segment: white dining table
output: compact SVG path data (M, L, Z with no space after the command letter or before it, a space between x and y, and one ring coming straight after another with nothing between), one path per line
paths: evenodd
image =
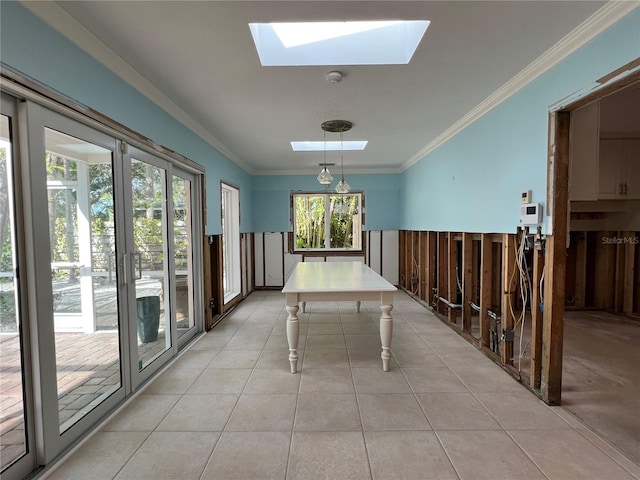
M298 315L300 304L304 305L308 302L337 301L355 301L359 312L360 300L375 300L380 302L381 315L380 320L381 355L383 371L389 371L391 355L390 349L393 329L392 313L394 292L398 289L365 264L357 261L350 262L299 262L281 291L286 294L286 307L288 314L286 326L291 373L296 373L298 358L297 350L299 337L299 322Z

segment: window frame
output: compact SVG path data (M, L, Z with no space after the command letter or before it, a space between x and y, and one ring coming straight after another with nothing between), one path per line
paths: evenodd
M220 181L221 201L221 223L222 229L221 236L223 245L222 250L223 255L221 279L223 299L225 306L233 303L242 293L242 281L240 227L240 190L238 186L226 181Z
M323 190L324 191L292 191L290 195L290 218L291 230L289 239L290 253L299 254L306 256L361 256L365 254L365 196L363 191L352 191L346 194L341 194L336 192ZM315 196L325 196L325 202L329 201L329 197L344 196L359 196L359 202L358 214L360 218L360 243L359 248L339 248L335 247L319 248L298 248L297 243L296 230L297 226L296 221L296 197L313 197ZM325 229L325 244L330 244L330 229ZM325 225L327 222L330 212L326 211Z

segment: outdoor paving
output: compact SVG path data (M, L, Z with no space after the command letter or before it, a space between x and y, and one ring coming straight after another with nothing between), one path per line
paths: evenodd
M118 388L120 381L118 331L90 333L56 333L56 348L59 419L63 431L86 412L86 407L93 402L99 403L102 398ZM24 432L21 365L18 334L2 334L0 338L0 470L24 453ZM159 346L164 349L164 335L161 330L158 341L139 345L141 357L147 358L153 357Z

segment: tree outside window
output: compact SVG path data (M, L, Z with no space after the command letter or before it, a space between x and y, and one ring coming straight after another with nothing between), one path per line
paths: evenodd
M339 194L321 193L293 193L292 197L293 211L293 223L296 250L315 250L358 251L362 250L362 193Z

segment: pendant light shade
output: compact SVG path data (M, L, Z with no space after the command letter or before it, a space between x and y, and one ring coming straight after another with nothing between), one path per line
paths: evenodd
M327 168L326 155L326 131L323 130L324 144L324 150L323 148L324 156L323 168L317 178L318 182L323 185L330 185L333 180L332 176Z

